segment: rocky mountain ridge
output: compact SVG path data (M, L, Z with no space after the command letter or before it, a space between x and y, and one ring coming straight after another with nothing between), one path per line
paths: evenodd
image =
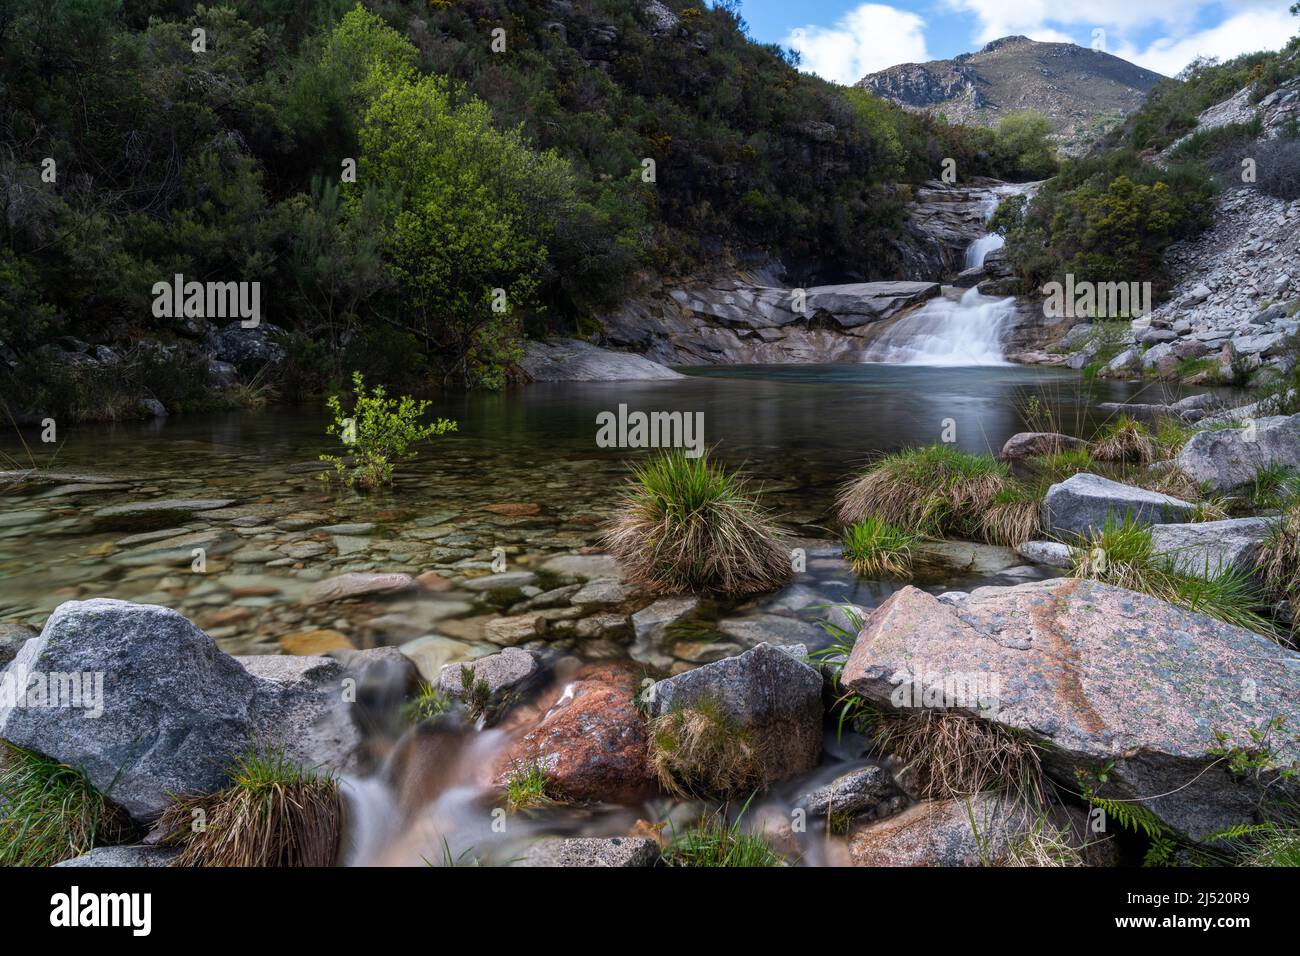
M1016 111L1033 110L1044 114L1054 126L1063 152L1080 153L1101 133L1138 107L1161 76L1107 53L1067 43L1042 43L1023 36L1009 36L991 42L976 52L945 60L900 64L864 77L857 85L912 110L940 112L953 122L975 125L995 125L1003 117Z

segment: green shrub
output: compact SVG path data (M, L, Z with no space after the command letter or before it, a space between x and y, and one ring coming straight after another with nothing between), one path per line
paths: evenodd
M429 405L428 401L417 402L408 395L400 399L388 398L384 386L375 386L368 392L362 375L358 372L353 374L354 408L346 412L339 396L331 396L327 401L335 420L327 429L328 434L337 435L350 453L351 464L337 456L321 455L320 460L334 464L336 476L350 486L357 484L370 489L391 482L395 462L416 458L411 445L456 430L456 422L442 419L426 424L420 422Z
M708 454L693 459L681 451L669 451L633 468L630 487L622 501L622 514L607 527L603 539L628 572L628 580L657 593L699 592L740 595L769 591L783 585L791 575L790 556L782 544L785 534L769 521L740 476L710 462Z

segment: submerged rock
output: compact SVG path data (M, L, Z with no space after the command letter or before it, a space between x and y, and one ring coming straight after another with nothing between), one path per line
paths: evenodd
M91 515L92 524L99 530L145 530L165 527L183 522L197 513L225 508L235 504L234 499L165 499L161 500L115 505L99 509Z
M1148 596L1088 580L1061 578L1011 587L975 589L955 606L912 587L903 588L878 608L866 622L842 675L843 686L874 703L892 707L895 688L910 683L915 702L942 695L941 680L979 680L980 700L956 701L958 711L979 715L1042 742L1045 766L1066 785L1077 789L1076 770L1083 772L1103 797L1139 802L1176 830L1196 840L1229 825L1254 822L1263 794L1261 779L1232 777L1219 751L1225 746L1254 747L1252 734L1289 707L1300 691L1300 655L1249 631L1173 607ZM1285 736L1277 739L1275 759L1283 766L1300 757L1300 744ZM1110 767L1106 785L1090 778L1103 765Z
M316 582L307 588L300 600L301 605L307 606L367 595L399 592L411 588L414 584L414 579L406 573L373 574L352 572Z
M660 599L632 615L631 620L634 633L634 642L629 653L634 660L666 670L672 666L673 658L665 653L663 646L670 636L670 629L693 616L699 607L699 599L692 596Z
M1177 466L1193 480L1207 486L1213 491L1227 491L1250 484L1261 469L1268 467L1300 468L1300 415L1269 417L1247 420L1245 427L1214 429L1197 432L1183 447L1176 459Z
M520 865L532 867L648 867L656 864L660 856L660 846L652 839L640 837L612 837L608 838L560 838L546 839L533 844L525 853Z
M768 783L805 772L816 766L822 750L822 674L802 660L806 650L801 646L782 648L763 643L738 656L711 663L655 683L649 695L651 713L656 716L707 705L747 736L758 752L763 783Z
M1056 534L1073 534L1085 536L1101 529L1109 516L1118 522L1129 516L1141 524L1175 523L1189 519L1195 512L1195 505L1171 496L1124 484L1094 474L1080 473L1050 487L1042 505L1042 521L1044 529Z

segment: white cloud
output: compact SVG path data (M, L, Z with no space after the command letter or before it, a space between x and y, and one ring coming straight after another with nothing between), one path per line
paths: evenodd
M1179 38L1169 36L1161 37L1142 48L1122 43L1113 47L1110 52L1152 70L1171 76L1175 75L1198 56L1213 56L1225 61L1240 54L1278 48L1297 32L1298 21L1283 8L1253 10L1233 15L1215 27Z
M1277 49L1297 32L1297 21L1289 15L1285 0L1232 0L1230 13L1215 27L1197 29L1198 19L1203 13L1216 14L1230 5L1216 0L1092 0L1068 4L1053 0L945 0L949 8L976 18L975 44L1013 34L1024 34L1036 39L1078 40L1060 32L1056 27L1074 28L1086 45L1098 30L1104 37L1104 50L1166 75L1174 75L1198 55L1211 55L1223 59L1262 49ZM1138 33L1156 39L1133 40Z
M784 45L799 52L802 57L802 69L832 81L847 85L855 83L868 74L903 62L921 62L931 59L926 48L924 33L925 22L920 16L882 4L866 3L848 12L831 27L808 25L793 29L784 41Z

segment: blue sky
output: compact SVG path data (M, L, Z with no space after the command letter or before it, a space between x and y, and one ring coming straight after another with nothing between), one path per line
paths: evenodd
M1290 0L893 0L865 3L860 0L741 0L741 12L754 39L798 49L804 57L803 68L837 82L852 83L867 73L901 62L946 58L978 48L990 39L1018 33L1042 40L1068 41L1100 48L1166 75L1174 75L1199 54L1225 58L1261 49L1277 49L1300 30L1300 20L1289 15Z

